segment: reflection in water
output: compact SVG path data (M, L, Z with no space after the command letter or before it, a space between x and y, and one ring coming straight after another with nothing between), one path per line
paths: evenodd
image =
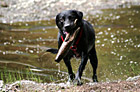
M98 75L100 81L105 81L124 80L130 76L134 76L140 74L140 53L139 55L140 49L140 45L139 41L140 37L140 26L139 22L140 16L140 6L133 6L130 8L110 9L102 10L103 14L89 15L85 19L89 21L94 25L96 33L96 45L98 57L99 58ZM50 54L45 52L46 49L50 47L57 48L57 34L58 30L55 27L54 20L50 20L49 25L47 22L49 21L39 21L38 25L34 25L37 23L32 22L22 23L4 24L0 24L8 27L4 27L5 30L0 30L0 72L6 67L9 71L22 70L26 70L29 66L35 75L44 76L48 77L43 82L49 82L58 80L57 82L63 81L67 81L67 70L63 62L63 60L59 65L54 61L55 55ZM88 63L83 74L85 81L90 81L92 74L92 70L91 66L88 61ZM74 72L76 72L80 61L76 59L72 59L72 65Z

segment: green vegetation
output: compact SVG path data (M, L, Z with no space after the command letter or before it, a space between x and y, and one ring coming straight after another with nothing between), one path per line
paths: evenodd
M6 83L10 83L20 80L18 81L23 80L29 80L33 81L38 82L38 83L43 82L43 81L39 75L35 75L37 74L33 73L32 69L31 71L30 68L28 68L24 71L25 70L21 70L9 71L5 66L4 71L0 71L1 72L0 75L0 80L3 80L6 85Z

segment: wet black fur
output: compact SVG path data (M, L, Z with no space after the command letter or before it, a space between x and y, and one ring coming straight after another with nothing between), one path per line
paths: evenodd
M65 39L65 32L69 32L73 33L72 31L78 28L79 27L83 29L83 32L80 40L78 45L77 46L77 52L81 57L81 62L80 64L77 72L76 75L73 73L70 61L71 58L75 55L73 51L70 49L68 53L63 59L66 66L68 70L69 76L69 80L67 81L73 81L73 82L78 84L78 85L82 84L81 82L81 78L83 70L84 70L87 63L88 59L90 59L90 62L93 68L93 78L92 76L93 82L98 82L97 78L96 69L97 71L98 61L96 54L95 43L95 33L92 25L88 22L82 19L83 17L83 13L79 11L73 10L68 10L60 13L56 16L56 25L57 25L59 29L58 38L58 49L59 49L62 43L61 34ZM59 51L56 49L51 48L46 51L51 52L55 54ZM75 19L77 19L76 26L74 23ZM75 40L76 41L78 38L75 39Z

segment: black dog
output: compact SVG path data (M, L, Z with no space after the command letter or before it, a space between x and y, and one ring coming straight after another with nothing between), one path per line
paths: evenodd
M83 13L79 11L73 10L68 10L60 13L56 16L56 25L57 25L59 29L58 38L58 50L56 49L49 49L47 50L48 52L57 53L66 36L67 33L73 34L75 29L80 28L80 31L78 33L76 38L75 38L73 43L67 54L65 55L63 59L68 69L69 77L68 81L73 81L73 82L78 84L79 86L81 83L81 79L82 73L87 63L89 57L90 61L90 62L93 68L93 78L92 76L93 82L98 82L97 78L96 71L98 64L97 55L96 57L95 40L95 33L92 25L88 22L82 19L83 17ZM74 73L73 73L71 65L70 60L73 56L77 57L81 57L81 62L77 72L76 75L76 77Z

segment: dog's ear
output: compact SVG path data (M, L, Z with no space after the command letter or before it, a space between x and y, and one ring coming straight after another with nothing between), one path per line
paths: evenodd
M57 27L58 27L61 34L62 35L64 35L62 31L62 24L58 21L60 21L59 17L60 19L60 14L61 14L60 12L57 16L56 14L56 19L55 19Z
M81 20L82 20L83 16L83 13L80 11L76 11L78 16L78 19Z
M62 13L59 13L56 17L56 21L55 19L57 27L61 30L62 28L62 24L60 22L60 14Z
M58 24L59 26L58 22L59 24L59 17L60 13L58 14L57 15L55 20L56 22L56 24L59 28Z

